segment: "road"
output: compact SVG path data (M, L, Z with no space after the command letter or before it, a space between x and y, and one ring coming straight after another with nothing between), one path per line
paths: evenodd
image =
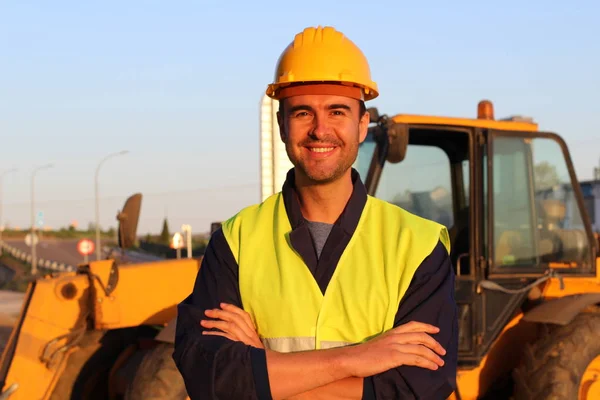
M49 260L74 266L84 262L84 257L79 254L77 250L77 243L79 239L66 239L44 238L38 244L36 248L36 253L37 257L45 260ZM29 254L31 254L31 250L22 239L5 239L4 241L9 245ZM90 260L95 260L95 254L90 255Z

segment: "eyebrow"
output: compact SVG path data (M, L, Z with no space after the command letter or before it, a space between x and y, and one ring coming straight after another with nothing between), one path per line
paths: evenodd
M311 107L307 105L299 105L291 107L290 108L289 112L292 113L298 111L304 110L305 111L313 111L315 110ZM344 109L350 111L351 111L351 107L345 104L332 104L327 107L329 111L330 110L339 109Z

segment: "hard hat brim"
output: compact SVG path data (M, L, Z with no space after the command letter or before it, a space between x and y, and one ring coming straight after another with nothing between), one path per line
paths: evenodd
M353 82L335 81L304 81L306 82L287 83L277 83L269 84L266 91L266 95L273 99L278 100L295 95L325 94L334 95L338 95L353 98L364 101L374 100L379 94L375 83L370 87Z

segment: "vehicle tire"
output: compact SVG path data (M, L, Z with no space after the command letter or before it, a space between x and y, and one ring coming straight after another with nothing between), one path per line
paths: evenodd
M584 373L592 361L600 356L600 341L597 336L600 331L600 314L592 313L584 313L577 316L570 324L563 326L546 325L545 334L536 342L526 347L521 364L513 373L515 383L513 399L518 400L567 400L583 399L587 397L579 397L579 391Z
M104 333L100 331L92 331L85 334L78 349L70 355L54 389L49 400L76 400L83 399L86 394L86 388L93 387L98 398L109 395L108 394L106 385L97 385L101 380L100 375L107 376L111 364L117 356L110 357L109 352L103 351L101 343Z
M136 342L139 337L148 337L153 331L144 327L118 329L106 331L90 331L86 332L77 349L66 361L66 366L58 380L49 399L54 400L78 400L82 399L89 400L103 400L109 397L108 379L110 371L119 355L123 351L130 345Z
M188 398L187 393L183 379L172 357L174 350L173 344L161 343L149 350L143 358L138 368L132 381L128 386L125 396L125 400L151 400L155 399L170 400L184 400Z

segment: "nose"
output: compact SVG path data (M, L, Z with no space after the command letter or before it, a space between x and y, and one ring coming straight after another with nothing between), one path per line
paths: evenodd
M313 121L313 128L310 133L311 138L316 139L322 139L327 136L329 131L329 127L326 116L324 116L317 114Z

